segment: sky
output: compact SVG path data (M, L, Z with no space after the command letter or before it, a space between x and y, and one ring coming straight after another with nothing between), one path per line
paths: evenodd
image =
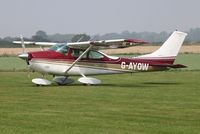
M141 32L145 31L154 32L158 32L165 31L170 32L176 29L187 31L192 28L200 27L200 0L0 0L0 37L12 36L14 37L22 34L26 37L30 37L35 34L35 32L39 30L43 30L49 34L53 34L58 33L67 34L86 33L90 35L110 33L115 32L119 33L127 30L131 32Z

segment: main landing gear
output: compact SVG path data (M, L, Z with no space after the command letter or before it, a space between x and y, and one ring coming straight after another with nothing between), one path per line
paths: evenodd
M47 86L52 84L52 82L54 82L58 84L59 85L66 85L71 84L75 81L74 80L69 78L66 76L55 76L52 81L50 81L44 78L36 78L32 79L32 82L38 86ZM101 84L101 80L91 77L88 77L84 76L80 78L79 77L78 81L83 84L86 85L96 85Z
M63 76L55 76L53 80L55 82L59 85L65 85L73 83L75 81L72 79L67 78L69 77Z
M69 77L61 76L55 76L53 79L53 81L50 81L46 79L42 78L36 78L32 79L32 82L38 86L47 86L52 84L52 82L54 82L58 84L59 85L65 85L70 84L74 82L74 80L67 78Z
M80 78L77 80L81 83L88 85L97 85L101 83L101 80L94 78L90 77L86 77L84 76Z

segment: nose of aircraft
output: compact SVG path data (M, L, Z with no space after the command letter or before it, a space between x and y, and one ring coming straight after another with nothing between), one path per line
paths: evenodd
M27 60L28 58L28 53L21 53L23 54L19 54L18 57L24 60Z

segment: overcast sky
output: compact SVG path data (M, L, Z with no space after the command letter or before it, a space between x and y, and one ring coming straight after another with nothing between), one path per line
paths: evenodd
M48 34L61 33L80 33L95 34L99 33L101 34L113 32L117 32L119 33L126 30L140 32L144 31L157 32L166 31L170 32L176 29L183 30L183 31L188 30L192 28L200 27L200 0L0 0L0 37L11 36L17 36L22 33L24 36L29 37L34 34L38 30L45 30Z

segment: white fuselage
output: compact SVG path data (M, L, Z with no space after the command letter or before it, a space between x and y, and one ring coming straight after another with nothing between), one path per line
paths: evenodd
M106 68L94 68L90 66L75 65L66 75L65 71L71 66L71 64L63 63L58 63L44 62L34 61L30 61L29 63L29 67L31 70L45 74L62 75L62 76L69 75L86 75L103 74L111 74L124 73L121 71L108 69Z

